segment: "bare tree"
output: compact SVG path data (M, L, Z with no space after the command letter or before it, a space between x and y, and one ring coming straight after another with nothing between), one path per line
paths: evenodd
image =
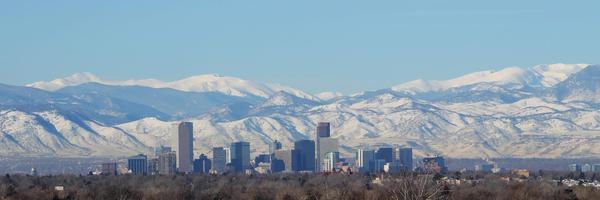
M420 175L416 175L402 176L390 178L383 182L387 189L390 194L389 198L395 200L429 200L440 199L440 195L443 190L443 185L433 179L435 177L430 174L422 174Z

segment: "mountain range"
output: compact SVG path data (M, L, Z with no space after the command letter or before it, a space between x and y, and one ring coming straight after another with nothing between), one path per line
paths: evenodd
M292 87L213 74L194 76L177 81L167 82L155 79L133 80L106 80L90 73L81 73L50 81L41 81L22 86L0 84L0 155L89 156L122 156L151 152L153 147L160 145L171 145L176 131L175 123L183 120L194 122L195 153L208 153L213 146L227 146L231 141L244 140L250 142L253 154L268 152L268 144L274 140L282 141L285 148L292 148L294 141L311 138L318 122L327 121L332 123L332 136L340 140L342 155L351 155L356 147L399 146L412 147L417 156L436 155L465 158L530 157L558 158L575 157L597 157L600 153L600 65L576 64L548 64L529 68L509 67L496 71L475 72L449 80L417 80L378 90L349 95L333 92L311 94Z

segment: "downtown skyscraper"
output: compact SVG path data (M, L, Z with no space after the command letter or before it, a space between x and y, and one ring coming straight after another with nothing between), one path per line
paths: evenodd
M331 137L330 122L319 122L317 126L316 135L316 171L323 171L322 168L324 168L325 162L324 158L327 153L334 152L339 152L339 144L337 139Z
M177 137L178 145L178 163L177 161L178 167L178 172L189 173L193 171L193 124L190 122L181 122L178 126L178 139Z
M358 168L359 172L367 172L371 171L371 167L370 163L372 163L375 159L375 151L362 149L357 149L356 156L356 167Z
M381 148L380 148L376 151L375 156L376 159L381 159L386 161L384 162L391 162L395 161L394 155L395 149L390 147L383 147Z
M175 151L171 151L169 152L165 152L161 153L158 157L158 166L157 164L158 170L158 174L165 175L175 174L176 172L176 153Z
M399 160L405 170L412 170L414 166L413 165L413 153L412 148L399 148L398 151L399 156Z
M298 166L298 171L308 171L315 172L315 166L316 168L315 161L316 161L315 156L315 142L311 140L299 140L294 143L294 149L296 152L298 156L296 162L297 160Z
M327 152L329 153L325 154L324 162L323 166L322 171L327 172L335 172L336 170L337 165L340 160L340 153L338 152Z
M217 173L223 173L225 170L227 159L226 150L222 147L216 147L212 148L213 157L212 162L212 170L213 170Z
M202 173L207 174L209 173L211 168L212 168L212 162L205 154L201 154L198 159L195 159L193 163L193 172L196 173Z
M235 172L243 172L247 169L251 169L250 156L250 143L243 141L239 141L241 142L236 142L232 143L230 148L231 152L231 163Z
M148 163L147 156L142 154L137 154L139 155L133 156L128 158L128 168L131 172L132 174L137 175L146 175L148 172Z
M273 154L273 158L271 163L273 172L277 172L286 171L284 172L300 171L300 167L299 166L301 163L298 152L296 150L292 149L290 150L276 150Z

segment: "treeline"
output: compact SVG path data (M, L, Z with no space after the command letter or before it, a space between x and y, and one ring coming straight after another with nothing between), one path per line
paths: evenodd
M203 175L141 176L75 176L67 175L38 177L19 175L7 175L0 177L0 199L142 199L155 200L202 199L259 199L310 200L347 199L351 200L400 199L430 200L479 199L538 199L542 200L557 199L600 199L600 190L592 187L575 186L571 188L555 183L550 180L538 180L534 178L507 182L497 175L487 174L480 181L458 184L450 184L440 176L411 174L385 176L357 174L348 175L344 174L298 174L236 175L230 174L221 176Z

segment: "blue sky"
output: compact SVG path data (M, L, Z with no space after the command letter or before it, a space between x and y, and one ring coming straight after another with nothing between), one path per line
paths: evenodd
M548 63L600 63L600 16L598 12L600 1L524 1L520 0L478 1L353 1L349 0L305 1L225 1L99 1L19 1L0 1L0 83L20 85L38 80L48 80L84 71L92 72L108 79L154 78L172 80L198 74L216 73L260 81L282 83L312 92L339 91L346 93L385 88L414 79L445 79L475 71L501 68L507 66L529 66Z

